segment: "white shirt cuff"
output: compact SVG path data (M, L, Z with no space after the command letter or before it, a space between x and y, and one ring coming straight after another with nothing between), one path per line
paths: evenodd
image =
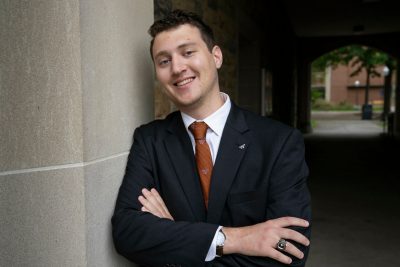
M219 226L215 234L210 247L207 254L205 261L210 261L214 260L217 255L216 255L217 237L219 231L222 227L223 226Z

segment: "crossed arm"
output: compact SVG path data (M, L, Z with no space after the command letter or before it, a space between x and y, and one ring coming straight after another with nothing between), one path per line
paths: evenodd
M154 172L157 166L160 170L169 171L165 162L155 162L154 153L150 153L154 147L154 140L148 137L149 133L139 130L135 134L134 141L128 160L125 177L120 188L112 221L114 245L119 253L136 263L155 266L163 266L167 263L175 262L189 266L204 266L204 261L218 226L210 223L181 220L179 216L174 219L169 211L174 212L177 207L167 207L164 203L169 203L167 199L173 197L173 201L185 201L178 195L163 196L164 200L153 190L149 191L142 188L160 188L157 176L159 172ZM291 263L292 266L304 266L304 259L309 241L305 236L309 235L308 223L303 219L285 216L289 214L304 218L310 218L309 197L305 182L305 178L308 174L307 168L303 160L303 148L301 144L300 134L287 136L287 141L274 161L271 174L268 205L264 222L249 226L233 228L222 226L227 238L224 248L224 256L218 259L216 265L221 266L280 266ZM286 254L276 250L276 245L280 238L288 239ZM157 153L161 154L166 152L161 149ZM165 154L160 158L168 158Z
M302 259L305 255L290 241L294 241L307 247L310 242L305 236L294 230L286 228L294 226L303 227L308 227L309 223L303 219L292 217L283 217L269 220L264 222L249 226L241 227L222 227L226 235L226 239L224 247L224 254L240 254L248 256L258 256L271 258L285 264L290 264L293 259L276 249L276 245L281 238L288 240L285 252L297 258ZM160 218L174 220L159 193L154 188L150 190L142 189L142 195L138 198L142 206L142 211L150 213Z

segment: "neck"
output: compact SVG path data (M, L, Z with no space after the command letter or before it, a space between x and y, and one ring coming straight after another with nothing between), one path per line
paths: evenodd
M197 120L203 120L212 114L220 108L224 103L224 98L219 91L214 96L207 101L207 100L199 102L198 105L190 107L179 109L183 112L187 114L193 118Z

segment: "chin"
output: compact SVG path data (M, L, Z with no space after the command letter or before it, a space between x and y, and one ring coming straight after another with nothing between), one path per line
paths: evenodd
M175 101L174 100L175 105L179 108L187 108L185 109L190 108L196 106L196 103L199 102L195 99L187 99L181 100L183 99Z

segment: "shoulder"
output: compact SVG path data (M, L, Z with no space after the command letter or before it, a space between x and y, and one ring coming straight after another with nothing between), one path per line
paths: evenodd
M281 133L295 131L296 129L288 125L274 119L259 115L247 110L238 107L234 107L236 108L243 114L247 124L250 130L254 131L269 132L274 132Z
M249 131L254 139L263 142L270 142L274 143L279 144L285 143L289 138L294 137L298 140L302 140L302 135L299 130L293 127L276 120L256 114L250 111L240 108L234 107L238 109L238 112L242 113L246 122Z
M163 134L164 132L172 127L177 124L181 123L182 121L179 111L177 111L170 113L166 118L162 119L157 119L147 123L141 125L135 129L135 133L139 133L144 136L153 136Z

